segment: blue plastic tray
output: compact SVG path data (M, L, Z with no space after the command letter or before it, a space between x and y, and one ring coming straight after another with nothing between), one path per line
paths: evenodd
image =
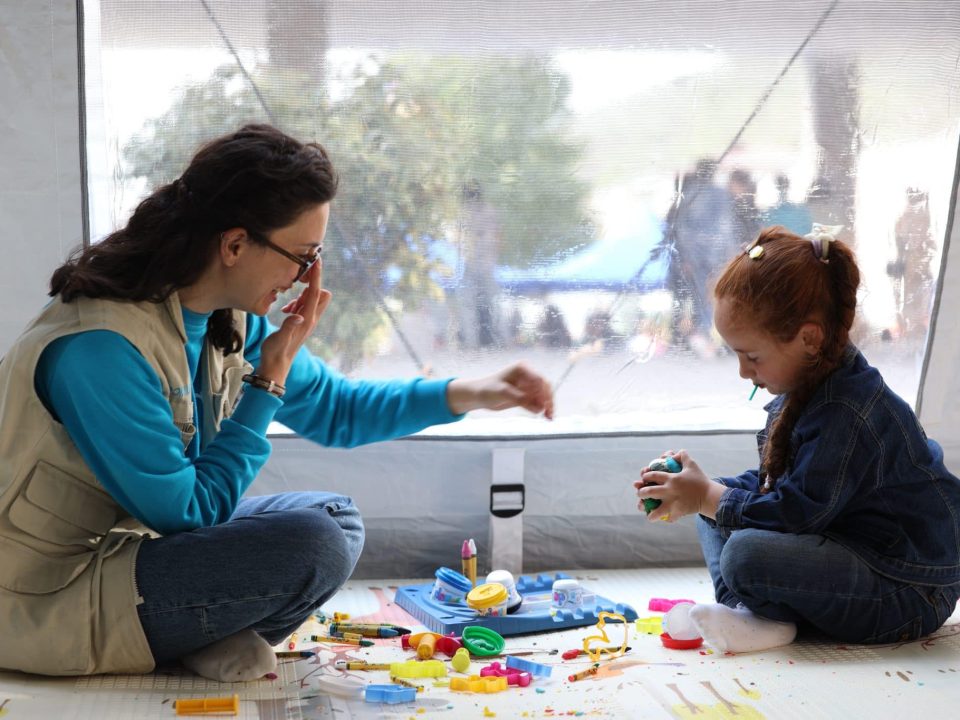
M556 610L549 606L553 581L571 577L563 573L551 575L520 576L516 584L517 590L531 610L526 612L523 604L517 613L499 617L481 617L471 608L465 605L448 605L436 602L429 596L434 583L399 587L396 592L395 602L430 630L440 634L454 633L459 636L466 626L481 625L497 632L503 636L509 636L597 624L599 612L610 612L622 614L629 623L637 619L637 613L630 605L615 603L584 588L584 603L580 608L572 610Z

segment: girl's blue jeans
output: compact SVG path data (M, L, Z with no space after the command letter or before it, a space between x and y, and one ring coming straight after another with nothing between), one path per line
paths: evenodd
M137 611L156 663L171 661L241 630L251 628L271 644L280 643L349 579L363 547L364 531L359 512L349 497L319 492L300 492L242 499L230 519L219 525L143 541L136 560L136 585L143 600Z
M701 545L719 603L732 607L740 603L757 615L775 620L796 622L800 628L811 628L842 642L877 644L906 642L926 635L941 627L954 611L960 591L960 584L942 587L906 584L875 572L853 552L837 542L820 535L801 535L753 529L736 530L725 540L715 527L698 516L697 524Z

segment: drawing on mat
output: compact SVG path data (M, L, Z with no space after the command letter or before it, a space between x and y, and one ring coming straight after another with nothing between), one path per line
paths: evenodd
M700 720L723 720L734 717L744 720L764 720L765 716L752 706L731 702L719 693L710 681L702 681L698 683L709 692L719 702L715 704L698 703L688 698L676 683L669 683L665 686L675 694L682 704L669 707L675 716L684 720L688 718L696 718Z
M752 700L759 700L761 696L759 691L747 688L743 684L738 678L733 678L733 682L735 682L740 689L738 693ZM752 686L755 683L751 683Z

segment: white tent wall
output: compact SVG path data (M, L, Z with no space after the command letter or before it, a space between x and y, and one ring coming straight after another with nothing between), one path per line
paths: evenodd
M440 564L456 564L460 540L473 535L481 546L481 571L489 562L483 552L489 527L489 493L495 448L523 448L526 509L522 516L524 570L678 564L700 561L693 524L688 518L674 526L652 528L638 512L630 483L643 463L668 448L695 447L702 463L716 473L736 473L752 462L756 445L750 433L474 440L411 438L348 451L323 449L297 438L275 438L275 453L250 492L259 493L321 488L352 495L364 511L368 530L367 548L357 574L395 577L427 574ZM0 267L0 353L6 349L27 320L43 305L49 274L83 236L83 182L77 4L71 0L0 0L0 88L4 129L0 137L0 219L4 232L4 261ZM956 224L951 222L925 378L921 390L921 418L931 436L943 443L950 468L960 472L960 379L955 371L960 359L960 327L953 318L960 301L960 240ZM957 194L954 186L952 218L956 215Z
M274 453L250 491L262 493L320 488L351 495L364 514L368 540L356 574L365 577L429 576L440 565L458 567L461 540L473 536L479 545L478 569L482 573L490 569L490 491L495 450L523 448L526 501L522 517L523 572L559 569L686 565L702 562L692 516L674 525L653 527L639 511L631 483L645 463L669 448L696 447L701 463L721 474L738 474L756 455L756 442L753 434L704 434L504 440L405 439L351 450L330 450L296 438L274 438Z
M957 321L957 310L960 306L960 225L957 221L960 208L960 194L957 189L960 176L960 159L958 169L955 173L950 218L947 224L948 234L944 246L944 258L941 264L940 281L928 347L926 373L921 381L918 402L920 419L930 437L937 439L944 448L948 466L956 473L960 464L960 347L960 325Z
M78 59L77 4L71 0L0 0L0 179L0 226L3 230L0 276L0 353L5 351L44 302L50 273L83 238L83 185L81 163L80 76Z

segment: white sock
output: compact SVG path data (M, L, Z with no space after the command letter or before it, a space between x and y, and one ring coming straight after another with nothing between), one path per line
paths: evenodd
M769 649L789 644L794 640L797 630L796 624L791 622L780 622L760 617L743 607L733 608L720 604L696 604L690 611L690 618L701 635L709 645L722 652L749 652Z
M255 680L276 669L277 663L276 656L271 646L253 630L247 629L224 638L185 656L181 660L183 665L202 677L223 682L233 682Z

